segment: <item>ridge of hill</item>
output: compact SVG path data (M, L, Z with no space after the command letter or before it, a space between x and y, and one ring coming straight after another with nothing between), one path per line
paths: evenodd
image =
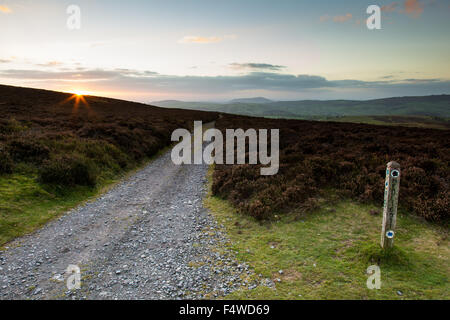
M233 100L229 103L188 102L180 101L158 101L153 103L161 107L176 108L221 112L241 115L267 117L298 118L309 119L317 119L322 120L323 118L351 116L427 116L444 118L445 119L450 118L450 95L433 95L431 96L405 97L396 97L363 101L351 100L329 100L325 101L317 100L278 101L259 103L251 103L247 102L243 99Z

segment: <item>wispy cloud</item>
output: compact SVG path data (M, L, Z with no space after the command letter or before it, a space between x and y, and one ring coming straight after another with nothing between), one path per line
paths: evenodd
M55 80L67 82L74 81L95 81L99 82L122 78L123 79L127 78L144 80L145 78L158 75L158 72L148 71L140 71L128 69L116 69L112 70L96 69L89 69L77 68L77 69L62 71L55 71L19 69L0 70L0 78L20 79L27 80Z
M380 81L366 81L350 79L334 80L329 80L321 76L313 75L302 75L284 74L269 72L251 72L243 75L225 76L184 76L164 75L151 71L141 71L126 69L105 70L101 69L64 71L54 72L43 70L0 70L0 79L18 79L22 81L34 81L33 83L43 83L47 86L51 84L58 86L62 86L75 83L89 87L120 91L140 92L144 95L154 92L163 92L168 95L189 94L205 95L218 94L237 94L251 91L297 93L310 93L327 92L331 94L340 91L364 91L389 93L391 95L412 95L444 93L450 93L450 81L443 79L404 79L394 80L386 78Z
M382 11L391 13L395 12L408 15L414 18L418 18L424 11L424 8L425 4L417 0L405 0L402 5L398 2L394 2L390 4L382 6L381 9ZM432 1L427 4L431 4L434 2Z
M352 17L353 17L351 13L348 13L344 15L339 15L334 17L333 20L335 22L341 23L346 22L352 19Z
M37 66L48 67L54 67L63 65L63 63L58 61L48 61L50 62L40 64L36 64Z
M382 6L381 9L383 12L390 13L397 12L395 13L405 14L414 18L418 18L424 11L424 6L433 4L436 0L429 0L429 2L421 2L418 0L405 0L402 2L398 2L398 1ZM324 22L332 20L337 23L344 23L353 19L353 15L351 13L347 13L343 15L337 15L333 17L327 14L320 17L319 20L320 22ZM360 24L360 20L356 20L355 23Z
M408 79L403 79L402 81L406 83L425 83L440 82L443 80L438 78L424 79L420 79L410 78Z
M348 21L352 19L353 17L354 16L350 13L345 13L347 14L341 15L331 16L327 14L323 15L319 17L319 22L324 23L322 22L332 21L338 23L343 23Z
M404 12L407 14L412 16L416 18L420 16L423 12L424 11L423 6L418 0L406 0L404 4Z
M12 13L12 8L11 10L8 6L4 5L0 5L0 12L5 14Z
M209 37L197 36L186 36L179 40L179 43L195 43L204 44L221 42L223 39L220 37L213 36Z
M237 36L232 34L231 35L219 36L192 36L194 35L185 36L177 42L182 43L190 43L203 44L216 43L221 42L225 40L233 40L237 38Z
M393 2L393 3L386 5L385 5L381 7L381 11L388 12L394 12L398 7L399 3L397 2Z
M228 65L231 67L229 68L236 69L247 69L262 70L266 70L277 71L287 68L284 66L280 65L276 65L264 63L232 63Z

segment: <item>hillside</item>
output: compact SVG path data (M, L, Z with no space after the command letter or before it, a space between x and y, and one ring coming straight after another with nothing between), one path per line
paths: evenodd
M240 116L226 116L216 120L216 127L223 131L230 128L280 128L280 171L274 176L261 176L258 165L215 165L210 174L210 193L204 203L224 227L231 240L232 249L237 251L242 263L248 263L259 276L250 277L249 284L268 277L275 283L274 287L245 287L229 295L229 299L449 299L449 256L448 228L450 200L449 195L450 132L430 129L380 126L363 124L279 119L247 118ZM385 185L386 163L392 160L401 163L401 181L395 245L392 250L384 251L379 246ZM367 267L374 264L381 268L382 284L379 290L367 290Z
M65 93L0 85L0 245L14 237L30 231L74 205L95 194L105 186L138 167L171 143L170 139L172 131L180 127L191 128L194 120L213 121L218 114L195 111L159 108L153 106L102 97L86 96L81 97Z
M11 173L22 164L39 169L42 176L42 170L60 165L62 159L69 166L78 161L89 164L94 159L98 167L104 166L117 171L128 168L153 155L159 150L170 143L170 135L176 128L192 126L194 120L210 121L216 118L217 114L205 112L163 108L126 101L94 96L78 96L74 94L8 86L0 86L0 146L1 158L0 173ZM85 178L73 176L74 185L79 180ZM44 175L40 178L48 181L49 175ZM58 177L53 177L50 182L58 182ZM95 184L94 180L88 179L90 184Z
M6 265L0 283L6 298L129 299L205 298L264 299L398 299L437 299L448 296L449 131L413 128L395 128L362 124L261 118L164 108L101 97L81 96L42 90L0 86L0 259ZM173 129L180 127L190 128L194 120L215 121L216 128L280 128L280 170L276 176L260 176L258 165L175 165L170 159L170 135ZM388 160L400 161L402 170L396 246L386 253L379 248L380 211L383 200L385 165ZM83 261L83 284L80 290L65 296L64 268L75 261ZM366 289L367 265L379 264L383 271L383 287L379 290ZM173 274L182 275L186 281L174 278ZM12 240L37 229L33 234ZM129 286L132 281L143 286ZM22 274L33 274L24 280Z
M397 126L409 127L430 128L445 130L450 129L450 119L430 116L407 116L392 115L388 116L352 116L330 117L325 117L318 120L338 122L343 122L360 123L380 125Z
M222 112L242 115L271 117L294 118L318 118L329 117L377 115L389 115L430 116L446 118L450 118L450 95L434 95L436 96L413 97L399 97L364 101L348 100L336 100L322 101L314 100L292 101L282 101L259 103L251 103L241 100L237 103L232 101L224 104L200 102L164 101L154 102L154 104L162 107L204 110L207 111L218 111Z
M411 212L430 221L448 221L450 204L449 191L450 132L430 129L379 126L362 124L330 122L253 118L237 116L227 116L216 120L216 127L223 131L232 128L280 128L280 168L278 174L271 176L260 176L259 166L251 165L216 165L213 177L212 191L214 195L220 196L231 201L240 212L261 220L273 218L275 214L303 208L307 211L316 206L319 198L326 198L330 190L335 190L340 197L353 199L368 203L383 204L386 163L395 161L401 164L402 170L401 194L398 207L407 212Z
M272 100L262 97L256 97L254 98L246 98L234 99L229 102L229 103L233 104L234 103L255 103L262 104L274 102Z

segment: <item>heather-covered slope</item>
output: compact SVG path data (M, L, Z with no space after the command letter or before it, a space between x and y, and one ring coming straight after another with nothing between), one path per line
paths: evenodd
M212 192L229 200L242 212L260 219L272 218L274 214L296 208L310 209L314 207L319 197L326 197L331 188L344 198L352 198L382 205L383 199L386 164L390 161L396 161L401 164L402 172L399 204L401 209L411 211L429 220L438 221L448 220L450 204L449 192L450 172L450 132L441 130L379 126L361 124L291 120L281 120L227 116L216 121L216 127L222 130L226 128L280 128L280 169L278 174L273 176L261 176L259 166L241 165L216 165L213 177Z
M192 126L194 120L212 121L217 114L204 112L181 110L170 110L142 104L106 98L86 96L80 97L65 93L5 86L0 86L0 174L15 172L18 165L30 166L38 170L42 181L52 183L91 185L95 184L98 173L105 170L119 171L132 167L145 158L153 155L159 150L170 143L171 132L177 128Z
M15 237L31 231L68 209L97 194L106 186L142 164L171 143L170 138L172 131L180 127L190 128L194 120L213 121L217 115L212 113L183 110L170 110L131 102L99 97L77 97L72 94L6 86L0 86L0 246Z

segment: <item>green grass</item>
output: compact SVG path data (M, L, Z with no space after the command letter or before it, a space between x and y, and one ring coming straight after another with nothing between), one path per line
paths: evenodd
M345 116L347 117L326 118L320 119L322 120L339 122L343 122L360 123L378 125L399 126L437 129L446 130L450 129L450 123L448 119L439 118L428 116Z
M58 216L63 212L73 207L79 203L95 194L95 190L87 187L79 187L68 190L59 190L41 185L37 181L37 175L31 174L19 173L0 177L0 246L14 238L30 232L43 225L50 220Z
M273 116L269 116L265 118L278 119L309 120L320 121L341 122L354 123L389 126L399 126L408 127L425 128L445 130L450 129L450 122L448 118L441 118L429 116L406 116L390 115L384 116L380 115L376 116L364 115L359 116L339 116L335 117L331 116L315 116L293 117Z
M260 286L253 290L241 289L226 297L230 299L450 299L449 272L450 249L447 229L421 221L403 214L398 215L395 246L391 252L384 253L379 246L381 223L381 215L374 216L369 213L371 209L382 210L373 206L343 201L332 206L325 204L318 210L305 214L295 213L279 216L277 221L260 223L250 217L241 215L226 201L210 195L205 200L205 205L210 208L214 216L224 225L239 260L246 262L254 269L256 278L260 273L264 278L281 279L276 284L276 289ZM369 266L375 264L381 266L381 290L369 290L366 286L367 276L366 271ZM279 270L283 270L283 274L279 275ZM402 291L401 297L396 291Z
M17 172L9 175L0 175L0 248L15 238L29 233L41 227L46 223L55 218L60 216L65 212L87 201L92 200L105 192L125 177L129 176L169 149L166 147L150 158L142 162L139 166L135 167L124 173L116 173L111 170L103 170L100 175L99 181L95 187L80 186L70 187L46 185L39 183L38 175L36 170L25 164L19 164Z

